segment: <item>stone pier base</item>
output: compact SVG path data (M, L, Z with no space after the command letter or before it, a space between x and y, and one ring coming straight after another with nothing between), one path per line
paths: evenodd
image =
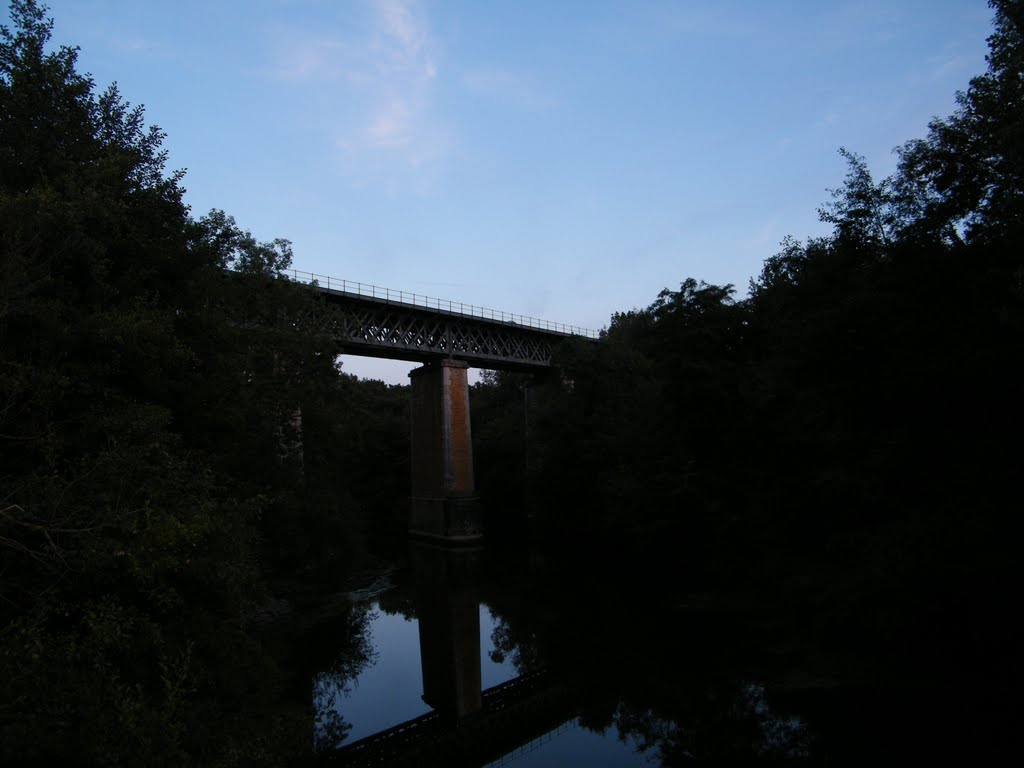
M411 509L409 530L410 534L429 539L443 539L451 543L477 543L482 537L482 529L478 499L474 497L453 497L437 499L412 497L411 502Z
M438 360L410 372L412 395L411 419L412 423L412 488L409 532L414 535L455 543L476 542L482 537L482 530L474 480L467 371L468 363L451 360Z

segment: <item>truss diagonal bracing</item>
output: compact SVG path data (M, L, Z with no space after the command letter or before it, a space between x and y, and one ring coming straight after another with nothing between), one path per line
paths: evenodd
M526 370L550 367L553 346L573 333L523 325L513 322L473 316L434 307L425 307L403 302L375 299L346 292L318 287L334 310L330 329L349 353L353 354L424 362L442 357L465 361L474 367Z

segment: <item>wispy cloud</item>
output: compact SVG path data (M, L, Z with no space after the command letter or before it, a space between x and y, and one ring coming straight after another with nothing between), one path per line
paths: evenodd
M145 53L155 51L161 47L159 42L141 38L135 38L121 41L121 46L123 50L132 53L136 53L140 52Z
M450 136L435 108L435 93L440 72L439 48L420 0L364 0L359 15L348 14L344 22L315 29L306 28L277 30L272 70L274 78L316 89L317 123L329 125L331 143L342 153L342 166L361 185L371 176L392 176L422 168L446 153Z
M277 28L273 31L274 41L272 72L276 78L298 82L331 81L341 80L363 82L397 78L432 79L437 75L436 49L425 14L416 0L370 0L363 3L363 13L356 17L356 22L343 25L326 23L314 29L302 27Z
M114 39L114 47L129 56L138 57L146 59L170 59L178 57L178 54L161 42L156 40L139 37Z
M383 148L394 147L400 147L408 145L412 139L412 123L413 113L408 104L402 100L397 100L376 111L370 118L365 130L366 138L371 146Z
M464 88L474 94L506 102L522 108L533 109L547 108L556 102L548 88L538 84L538 80L526 74L509 70L495 69L485 69L465 72L462 77L462 84Z
M304 32L279 32L275 62L272 72L277 79L296 82L331 81L343 79L358 79L356 69L350 66L347 60L351 54L344 42L337 39L312 37Z
M438 73L434 58L434 45L425 13L415 0L375 0L374 4L376 12L381 22L383 61L389 62L393 71L433 78Z
M978 62L972 57L962 53L929 58L926 77L932 80L942 80L954 75L963 75L967 78L974 70Z

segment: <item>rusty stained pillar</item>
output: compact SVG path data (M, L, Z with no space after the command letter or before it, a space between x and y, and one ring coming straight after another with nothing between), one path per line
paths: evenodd
M411 534L455 544L477 542L482 535L474 480L467 373L469 364L444 358L411 371L412 405L411 409L412 483L410 525Z

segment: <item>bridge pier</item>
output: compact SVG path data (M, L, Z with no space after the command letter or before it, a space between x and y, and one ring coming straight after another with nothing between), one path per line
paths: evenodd
M467 371L469 363L450 359L439 359L410 372L412 396L411 418L412 486L409 530L411 534L454 544L479 542L482 534L478 500L475 493Z

